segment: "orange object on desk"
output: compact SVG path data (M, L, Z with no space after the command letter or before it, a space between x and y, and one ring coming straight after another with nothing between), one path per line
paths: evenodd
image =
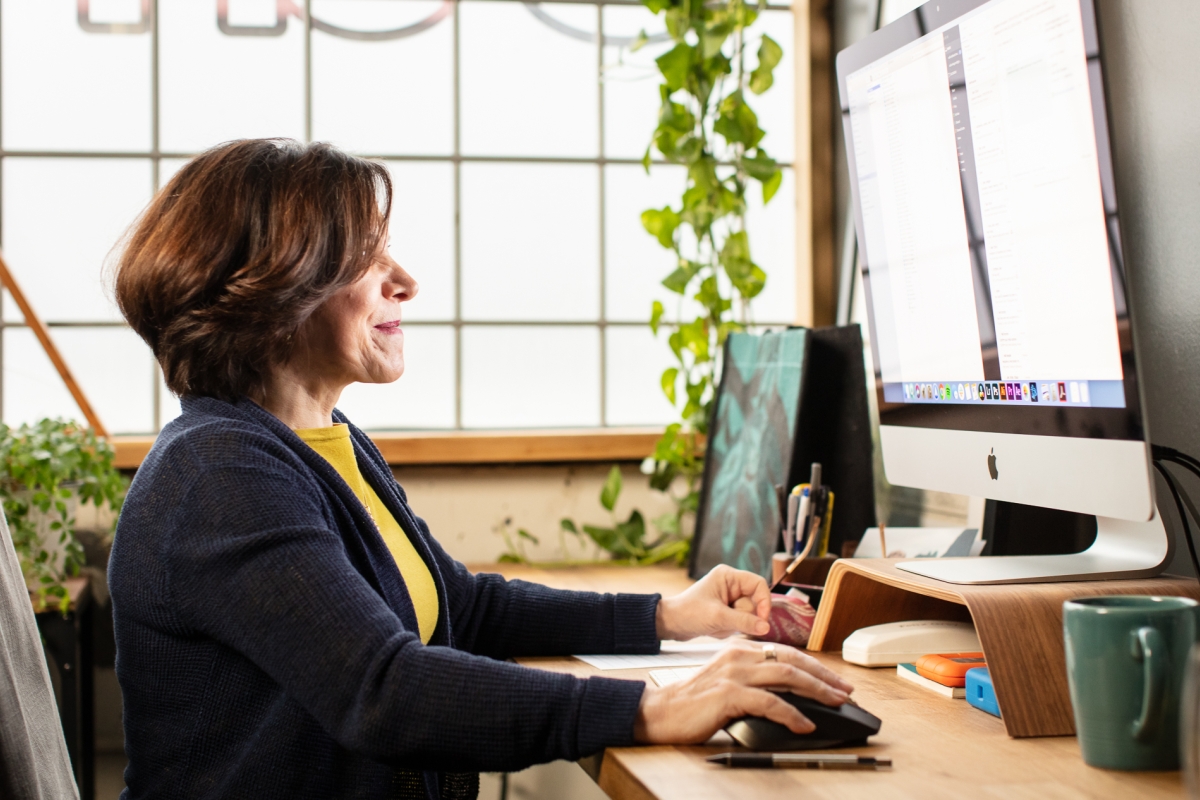
M970 669L987 666L982 652L935 654L924 655L915 662L915 667L918 674L942 685L952 687L965 687L965 674Z

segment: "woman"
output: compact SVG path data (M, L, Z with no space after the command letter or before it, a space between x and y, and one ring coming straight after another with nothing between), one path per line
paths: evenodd
M132 483L116 533L110 569L126 734L128 798L474 797L478 771L510 770L635 742L699 742L739 715L767 716L802 732L812 727L795 709L760 687L783 687L837 705L852 687L796 650L779 648L779 660L767 662L760 647L740 643L686 683L660 689L635 681L574 677L521 668L501 658L581 652L654 653L660 639L763 632L770 599L762 578L723 567L676 598L563 592L493 575L473 575L446 554L416 515L373 444L334 407L345 385L396 381L404 367L401 307L417 293L417 283L386 252L391 186L385 168L323 145L254 139L220 146L184 165L137 222L116 267L115 289L121 311L158 358L169 389L182 397L183 414L164 428Z

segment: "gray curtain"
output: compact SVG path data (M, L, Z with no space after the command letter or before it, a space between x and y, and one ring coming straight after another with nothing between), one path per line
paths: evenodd
M0 797L18 800L57 800L79 797L62 731L51 682L34 614L6 521L0 513Z

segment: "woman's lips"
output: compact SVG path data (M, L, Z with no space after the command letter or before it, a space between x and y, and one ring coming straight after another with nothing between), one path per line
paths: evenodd
M388 335L402 334L400 319L379 324L374 326L376 330Z

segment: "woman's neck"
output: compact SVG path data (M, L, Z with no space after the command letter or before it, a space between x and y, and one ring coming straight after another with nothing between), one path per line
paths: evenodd
M326 427L333 425L332 412L345 385L335 384L308 376L303 377L284 366L269 376L260 395L253 398L257 403L293 430Z

